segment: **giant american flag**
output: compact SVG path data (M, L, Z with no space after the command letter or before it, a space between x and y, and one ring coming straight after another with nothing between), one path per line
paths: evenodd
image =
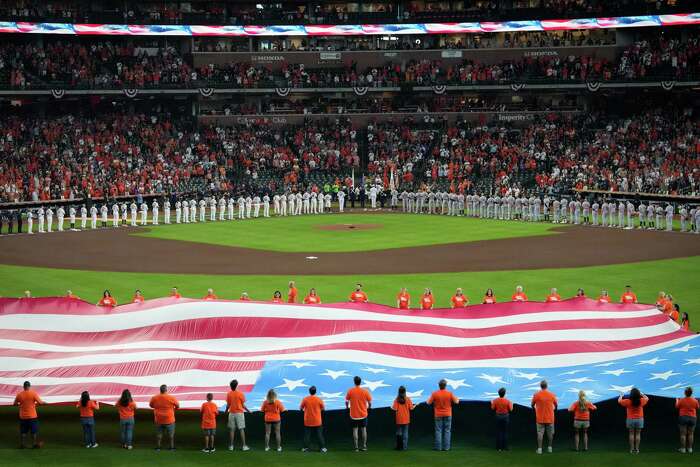
M445 378L450 389L462 400L487 400L494 397L499 387L506 387L512 401L525 405L544 377L562 401L574 400L582 388L594 402L615 397L636 385L648 394L676 397L685 385L700 384L700 336L681 330L678 325L651 305L602 304L584 297L555 303L530 302L472 306L461 310L403 311L376 304L351 304L305 305L164 298L109 309L98 307L80 300L62 298L0 299L0 404L10 404L27 379L47 403L75 402L83 390L89 390L93 399L114 404L123 389L128 387L142 408L161 385L166 383L185 409L199 407L208 391L223 404L230 380L237 378L253 409L270 388L275 388L283 402L294 409L313 384L330 409L343 407L345 391L352 386L352 377L358 375L373 395L375 406L390 406L401 384L416 401L424 400L436 388L438 379Z

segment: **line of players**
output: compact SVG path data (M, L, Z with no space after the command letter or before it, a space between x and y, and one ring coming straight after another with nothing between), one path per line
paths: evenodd
M672 231L676 209L669 203L664 206L650 202L646 204L642 201L636 206L630 201L594 201L574 199L532 196L528 197L471 195L440 192L409 192L403 191L398 197L403 212L435 214L509 220L579 224L633 229L637 223L639 228ZM680 222L680 231L700 233L700 206L690 208L684 204L678 211Z
M193 199L175 202L174 206L167 198L163 202L163 224L172 224L174 213L174 224L242 219L277 216L292 216L306 214L322 214L331 208L332 198L330 193L299 192L277 195L271 198L266 194L262 196L239 196L236 200L232 197L210 197L198 200ZM115 203L110 206L104 204L98 209L94 204L89 210L84 204L79 208L70 205L67 210L61 206L55 209L40 207L34 211L30 210L27 215L27 233L34 234L34 220L36 219L38 233L52 232L56 216L56 231L63 231L66 218L69 219L69 230L86 229L89 221L91 230L100 227L127 225L134 226L147 225L150 213L152 225L158 225L160 218L160 203L155 198L150 204L143 202L138 205L135 201L129 202ZM341 190L337 195L340 213L344 210L345 193Z

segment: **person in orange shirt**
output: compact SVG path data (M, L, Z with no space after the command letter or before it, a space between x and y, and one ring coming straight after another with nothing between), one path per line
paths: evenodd
M133 433L135 421L135 411L137 407L128 389L124 389L120 398L115 405L117 408L119 414L120 424L120 437L123 448L130 450L133 448Z
M676 304L674 304L672 295L668 294L667 299L664 305L663 306L663 312L668 315L673 315L674 310Z
M546 431L548 440L548 452L552 453L552 446L554 434L554 414L558 404L556 396L547 389L549 384L544 379L540 384L541 390L534 394L530 405L535 409L537 432L537 444L538 442L537 454L542 454L543 440Z
M39 424L36 406L45 404L34 390L31 389L31 385L29 381L23 382L23 390L16 395L13 405L19 406L20 434L20 448L24 448L27 435L31 433L32 439L32 447L37 448L41 447L41 443L38 439Z
M233 452L235 443L235 436L238 431L242 445L241 451L248 451L250 448L246 445L245 428L245 412L250 412L245 403L246 401L245 394L237 389L238 381L235 379L230 382L230 390L227 395L226 399L228 416L228 421L229 435L230 441L228 450Z
M664 291L660 291L657 297L655 304L658 308L660 305L663 309L666 304L668 300L667 299L666 294Z
M160 393L152 397L148 405L154 409L154 419L157 430L156 439L156 451L161 449L163 433L167 433L169 440L169 450L174 452L175 448L174 442L175 430L175 410L179 408L179 403L175 397L167 393L167 385L161 385L159 389Z
M284 303L283 299L282 301L282 296L281 291L278 290L274 292L272 300L272 303Z
M203 300L207 300L208 301L213 300L217 300L218 299L217 295L215 295L213 290L214 289L210 288L207 290L207 294L203 297Z
M356 286L355 291L351 293L350 298L350 302L357 303L365 303L369 300L368 299L367 295L362 291L362 285L358 283Z
M270 451L269 443L272 429L274 428L278 453L282 451L281 440L281 413L285 412L286 410L282 403L277 399L277 395L274 389L270 389L267 394L266 400L263 403L260 410L264 413L265 431L265 451Z
M206 402L203 403L200 409L201 417L201 427L204 437L204 447L201 452L212 453L216 451L214 444L216 432L216 418L218 411L218 407L213 401L213 393L207 393L206 398Z
M358 375L353 378L355 386L348 391L345 398L345 402L346 406L349 410L349 414L352 422L352 429L354 446L356 453L358 450L367 451L367 436L366 429L368 413L371 406L372 397L368 390L361 387L362 380ZM359 442L360 434L362 439L362 444L360 448Z
M300 405L300 409L304 414L304 429L303 452L309 452L310 440L312 433L315 433L319 446L320 451L324 453L327 452L323 432L322 415L325 409L325 404L316 394L317 390L315 386L309 387L309 395L304 398Z
M80 300L80 297L76 296L78 295L73 294L72 290L68 289L66 294L66 298L71 299Z
M321 304L321 300L319 296L317 295L316 290L315 288L311 288L308 295L304 298L304 304Z
M625 287L625 291L622 295L620 299L620 303L625 304L634 304L638 303L637 296L632 292L631 287L632 286L626 285Z
M682 317L680 323L681 328L685 331L690 331L690 326L689 317L687 312L682 312Z
M496 445L498 451L508 451L508 437L509 415L513 410L513 406L512 402L505 398L506 392L506 388L499 388L498 393L499 397L491 401L491 409L495 411L496 417L497 436Z
M697 411L700 407L698 400L692 397L693 391L692 387L687 387L684 392L685 397L681 399L676 399L675 407L679 410L679 416L678 423L680 431L680 442L681 446L678 452L685 453L693 453L694 432L697 422Z
M391 407L394 412L395 410L396 434L396 450L407 450L407 446L409 433L410 417L410 413L415 407L411 399L407 396L405 387L401 385L398 389L398 394Z
M489 288L488 288L486 292L482 301L482 304L495 304L496 302L496 298L494 294L493 289Z
M406 310L410 308L410 295L405 287L403 287L400 292L397 296L397 308L401 309Z
M144 297L139 289L138 288L135 292L134 297L133 295L132 303L142 303L145 301Z
M424 294L421 297L421 309L424 310L431 310L433 307L434 303L434 299L431 288L425 288Z
M557 289L553 287L550 291L550 294L546 297L545 302L549 303L562 301L561 300L561 296L557 293Z
M439 390L433 392L426 403L433 406L434 416L435 430L434 449L438 451L449 451L451 447L451 432L452 404L459 404L459 399L451 392L446 389L447 382L444 378L438 382Z
M580 439L583 438L583 450L588 451L588 438L587 431L590 426L590 412L596 410L596 406L587 400L585 391L579 390L578 400L573 403L568 409L569 412L573 412L574 416L573 426L574 430L574 446L576 451L580 451Z
M611 303L611 298L608 293L607 290L602 290L598 298L598 302L601 303Z
M97 304L98 306L109 307L115 307L117 304L116 300L112 297L110 291L106 289L103 293L103 297L101 298Z
M576 297L579 298L585 298L586 296L584 290L585 289L580 288L577 290Z
M83 432L85 447L88 448L97 448L98 444L96 441L94 411L99 409L99 403L90 399L89 391L82 391L80 400L76 405L80 413L80 420Z
M624 395L620 395L617 402L622 406L626 408L626 423L629 433L629 439L630 453L639 453L639 449L641 434L644 424L644 411L643 407L648 403L648 397L642 393L638 388L634 387L630 390L629 397L624 397Z
M455 294L451 298L451 307L454 309L464 308L468 305L469 299L463 293L462 288L457 288Z
M528 297L527 296L524 292L522 286L518 285L516 288L515 292L511 297L511 301L516 302L524 302L528 301Z
M671 310L669 314L668 315L674 322L679 323L680 313L680 306L677 304L671 304Z
M288 287L288 298L287 302L290 303L296 303L298 294L298 290L295 286L295 282L294 281L290 281Z
M242 292L239 299L241 301L251 301L251 300L248 293L246 292Z
M181 298L181 294L178 292L178 288L176 287L172 287L171 290L170 297L173 298Z

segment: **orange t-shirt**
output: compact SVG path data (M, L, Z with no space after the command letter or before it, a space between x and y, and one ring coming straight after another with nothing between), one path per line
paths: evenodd
M485 304L495 304L496 302L496 297L494 296L484 296L482 303Z
M321 298L317 295L307 295L304 299L304 303L307 304L320 304L321 302Z
M689 331L689 321L684 321L686 322L681 323L681 328L686 331Z
M318 397L314 395L309 395L304 398L301 403L300 408L304 413L304 426L311 427L317 427L322 425L322 412L325 408L324 402Z
M433 392L427 402L433 405L435 417L445 417L452 416L452 405L460 403L459 402L458 398L451 392L445 389L441 389Z
M491 409L495 411L495 413L500 415L507 414L513 410L513 405L511 401L504 397L499 397L492 400L491 403Z
M172 298L181 298L181 294L177 292L175 293L171 293L170 296Z
M243 296L240 296L239 300L244 301L249 301L251 300L249 296L241 295Z
M114 307L117 305L116 300L112 297L103 297L98 303L99 306Z
M353 302L358 303L362 303L367 302L368 299L366 294L362 291L356 291L350 294L350 301Z
M291 287L288 292L288 303L296 303L297 298L298 294L298 291L296 287Z
M534 405L536 416L536 423L541 424L554 424L554 414L557 404L557 399L555 395L546 389L539 391L533 395L532 402Z
M226 398L227 406L227 411L230 413L244 413L244 404L246 400L244 393L238 390L233 391L229 391Z
M568 410L569 411L574 413L574 419L577 420L586 421L590 420L590 411L596 410L597 408L595 405L588 401L586 403L586 410L581 410L579 402L575 400L571 405Z
M511 300L515 302L523 302L528 300L528 299L525 293L521 292L520 293L516 293L512 295Z
M414 406L411 399L406 396L404 404L400 404L397 399L393 402L392 409L395 410L395 420L397 425L405 425L410 423L410 412Z
M283 300L281 298L273 297L272 299L272 303L283 303Z
M608 295L604 296L602 295L598 297L598 301L602 303L610 303L610 296Z
M218 297L214 294L208 294L204 297L202 298L205 300L216 300Z
M640 405L635 407L630 399L620 399L619 404L626 408L627 418L630 419L640 419L644 417L644 413L643 408L648 402L648 397L643 396L640 401Z
M432 295L433 294L423 294L421 297L421 307L423 310L427 310L432 309L434 303L434 299Z
M142 296L134 296L132 300L133 303L143 303L144 301L144 297Z
M79 407L80 417L94 417L94 410L99 410L99 406L98 402L90 399L84 407L79 401L75 407Z
M561 298L559 294L551 294L547 296L545 301L548 302L556 302L561 301Z
M137 407L136 403L132 401L125 406L121 405L118 400L115 405L118 410L120 420L132 418L135 416L135 411Z
M452 296L451 301L453 308L465 308L468 302L468 298L464 295L458 296L459 295L456 295Z
M398 305L399 309L407 309L409 308L410 300L410 295L407 293L399 293L397 296Z
M345 400L349 401L350 415L351 419L365 419L368 415L367 404L372 401L372 395L365 389L357 386L352 388L347 392Z
M664 304L663 305L663 313L670 315L675 311L675 309L673 305L673 302L669 300L665 300Z
M218 408L216 404L212 401L208 401L203 403L200 410L201 414L201 429L216 429L216 419Z
M171 395L166 393L167 394L159 394L152 397L150 401L149 406L154 409L154 417L156 425L167 425L175 423L175 415L174 411L179 408L179 403L176 398Z
M637 295L632 292L628 292L630 293L624 293L621 297L621 303L626 304L638 303L637 302Z
M673 309L670 314L669 316L673 321L677 323L678 322L679 314L675 309Z
M38 394L30 389L28 390L24 390L17 394L14 403L19 405L19 419L33 419L38 417L36 409L36 405L42 403L42 402Z
M697 410L700 409L700 404L696 398L690 397L685 397L681 399L677 399L675 405L678 410L679 408L679 416L697 417Z
M276 399L273 403L263 402L261 409L264 413L264 421L269 423L272 422L279 422L281 419L281 413L286 410L282 403Z

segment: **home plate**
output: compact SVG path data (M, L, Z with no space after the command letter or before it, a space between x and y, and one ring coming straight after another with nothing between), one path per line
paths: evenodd
M306 259L309 260L316 260L319 258L316 256L307 256Z

